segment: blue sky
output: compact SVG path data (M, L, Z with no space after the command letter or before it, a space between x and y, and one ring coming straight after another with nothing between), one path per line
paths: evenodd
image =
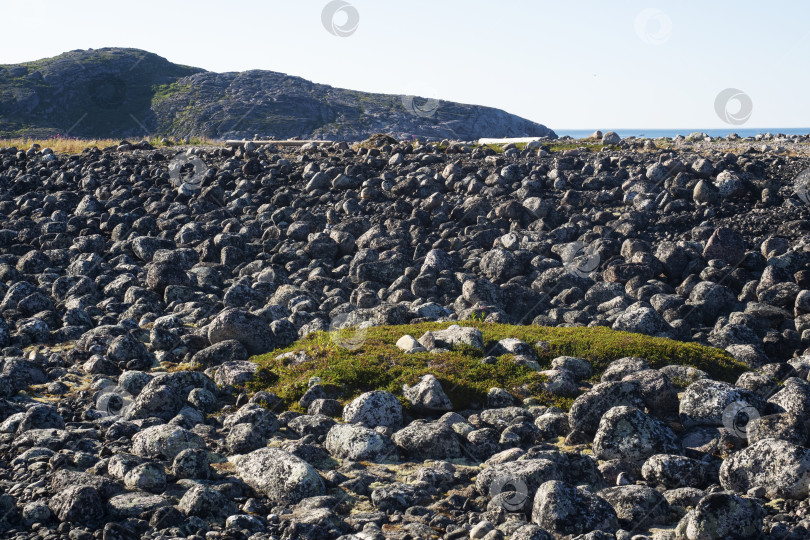
M5 24L0 36L0 63L14 63L58 54L67 50L118 46L144 48L175 62L217 71L271 69L339 87L378 92L418 95L497 107L558 129L653 128L733 128L720 117L714 104L719 93L728 88L737 89L749 97L752 108L740 128L810 127L810 2L761 2L713 0L709 2L603 1L420 1L348 0L350 8L337 11L333 20L339 30L357 13L356 29L344 38L331 34L321 21L326 0L207 1L139 0L136 4L105 1L59 1L3 2ZM742 104L732 100L725 110L735 115Z

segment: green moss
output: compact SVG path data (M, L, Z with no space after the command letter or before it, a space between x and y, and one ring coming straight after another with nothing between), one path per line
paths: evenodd
M152 99L152 105L167 98L182 93L188 93L191 89L191 84L182 84L175 82L170 84L158 85L152 87L153 94Z
M452 323L422 323L413 325L371 327L367 330L356 351L340 347L328 332L316 332L290 346L253 358L261 366L256 378L250 385L250 390L268 389L283 399L287 407L297 408L296 402L306 391L310 377L319 377L331 395L345 401L369 390L387 390L401 397L403 384L415 384L422 375L430 373L438 378L457 410L469 407L474 403L483 404L488 390L493 387L505 388L520 398L535 397L539 403L569 409L572 400L549 394L542 390L545 378L529 368L515 364L509 356L500 357L495 364L482 364L484 352L471 348L459 348L442 354L420 353L407 355L395 347L395 342L406 333L418 338L426 331L446 328ZM518 326L470 321L462 321L461 326L476 327L482 331L486 351L498 340L509 337L517 338L532 345L540 341L548 342L546 350L535 347L542 368L548 368L553 358L560 356L576 356L586 358L592 363L596 381L611 361L628 356L644 357L655 369L671 364L689 365L708 372L713 378L732 382L747 368L724 351L695 344L611 330L606 328L557 328L537 326ZM305 351L312 360L296 366L286 365L275 357L288 351Z

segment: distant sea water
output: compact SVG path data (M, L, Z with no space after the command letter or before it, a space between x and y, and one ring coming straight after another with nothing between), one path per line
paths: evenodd
M668 137L673 138L678 135L687 136L692 133L697 132L705 133L712 137L726 137L734 132L741 137L753 137L760 134L806 135L810 134L810 127L804 128L747 128L743 129L730 127L731 128L710 129L601 129L602 133L614 131L623 138L632 136L640 138L659 138ZM554 129L555 133L561 137L566 135L577 139L588 137L596 130L572 129Z

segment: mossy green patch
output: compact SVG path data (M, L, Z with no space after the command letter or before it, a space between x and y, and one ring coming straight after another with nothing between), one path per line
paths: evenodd
M327 332L315 332L288 347L253 358L260 366L257 376L249 386L250 390L269 390L281 397L287 407L297 408L296 402L306 391L310 377L319 377L331 395L345 401L369 390L387 390L402 398L402 384L414 385L423 375L430 373L437 377L457 410L484 403L488 390L493 387L504 388L520 398L533 397L541 404L556 405L567 411L573 399L550 394L543 389L544 376L528 367L514 363L509 355L502 356L493 364L481 363L486 353L498 340L509 337L519 339L531 345L542 341L548 343L543 347L534 346L542 368L549 368L553 358L560 356L576 356L588 359L594 367L594 381L598 379L611 361L628 356L643 357L655 369L671 364L689 365L708 372L715 379L732 382L747 368L724 351L696 344L615 331L605 328L563 328L494 324L477 321L462 321L459 325L481 329L485 344L484 351L463 347L439 354L426 353L405 354L394 345L406 333L418 338L426 331L443 329L453 323L423 323L411 325L371 327L356 336L337 337ZM304 351L311 360L296 365L276 358L289 351ZM350 343L350 348L341 347L340 343Z

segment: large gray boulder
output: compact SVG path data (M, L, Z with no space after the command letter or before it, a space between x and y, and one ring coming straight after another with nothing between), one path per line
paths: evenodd
M406 399L411 403L415 410L431 412L440 411L451 411L453 407L451 401L445 393L438 379L433 374L427 374L422 376L419 382L413 386L403 385L403 393Z
M133 454L143 457L155 459L173 460L181 451L192 448L205 449L205 441L198 435L181 427L167 424L163 424L147 428L134 435L132 441L132 450Z
M768 499L783 498L800 500L805 499L810 491L810 450L782 440L772 439L763 439L729 456L721 465L719 475L721 485L726 489L745 494L752 487L764 487Z
M595 434L603 414L613 407L618 406L631 406L640 408L644 407L640 384L634 381L621 381L619 382L606 382L595 385L592 389L584 393L575 399L569 412L569 422L572 429L591 435Z
M601 497L561 481L551 480L541 485L535 494L532 512L532 521L555 536L584 534L596 530L612 533L616 532L619 527L618 517L612 506Z
M215 395L218 391L217 385L205 373L190 371L178 371L158 375L151 379L141 391L126 412L127 419L139 419L151 417L157 417L167 421L171 420L184 407L188 405L187 399L192 390L199 388L204 388Z
M737 232L727 228L722 227L716 229L707 242L703 252L703 255L706 260L719 259L732 266L740 264L745 257L745 245L743 237Z
M767 513L755 500L738 496L734 494L720 492L709 494L702 498L695 508L689 511L679 522L675 532L675 540L694 540L727 538L742 539L753 539L762 537L763 516Z
M390 438L371 429L355 424L336 424L329 431L324 442L324 446L331 455L340 459L348 459L354 461L362 461L379 462L388 460L396 457L397 451L393 442Z
M56 493L49 502L49 506L54 515L61 521L88 527L97 526L104 516L104 509L102 501L97 490L92 487L84 485L74 485Z
M422 335L418 341L425 349L430 350L437 348L443 348L450 349L458 345L463 345L483 350L484 346L482 333L479 329L472 327L461 327L458 325L452 325L443 330L429 331Z
M705 481L706 473L706 464L698 460L675 454L657 454L648 458L642 467L641 471L644 479L652 485L662 485L668 489L674 489L682 487L701 487Z
M760 396L753 392L732 386L728 383L706 379L701 379L689 385L680 400L679 410L681 421L685 427L700 426L721 426L729 424L733 427L737 410L749 408L758 415L762 414L764 407L764 401Z
M627 530L645 529L657 523L661 523L666 517L669 511L669 505L665 498L657 491L647 486L633 485L610 487L599 491L599 496L606 500L615 510L621 527Z
M532 501L537 490L545 481L562 479L564 473L556 463L549 459L526 459L494 464L486 467L479 473L476 479L475 486L478 493L491 498L508 489L523 495L527 500Z
M343 422L360 424L366 427L374 428L379 426L397 428L402 425L402 407L397 398L389 392L383 391L370 391L362 394L350 402L343 410Z
M432 422L414 421L406 427L396 432L392 437L394 443L412 458L444 460L461 457L461 448L456 434L448 424L441 422Z
M274 504L295 504L306 498L324 495L325 491L324 483L317 471L307 462L285 451L275 448L263 448L249 453L236 464L238 474L248 485L265 495Z
M236 308L230 308L221 312L208 326L208 339L212 345L227 340L235 340L240 342L249 354L254 355L267 352L275 348L275 339L270 325L261 318L249 312Z
M593 442L593 448L594 456L601 460L622 459L633 462L642 462L654 454L665 453L679 453L682 449L674 432L664 423L647 415L637 408L625 406L619 406L611 409L603 415Z

